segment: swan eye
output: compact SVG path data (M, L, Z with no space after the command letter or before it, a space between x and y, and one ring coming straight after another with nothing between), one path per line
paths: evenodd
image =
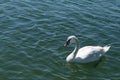
M69 38L69 41L68 39L64 45L65 46L69 45L70 43L71 38L70 40Z

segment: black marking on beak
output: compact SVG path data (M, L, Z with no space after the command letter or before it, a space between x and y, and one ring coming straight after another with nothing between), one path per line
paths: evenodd
M67 40L69 41L65 41L67 42L63 45L66 46L70 44L70 40L72 39Z

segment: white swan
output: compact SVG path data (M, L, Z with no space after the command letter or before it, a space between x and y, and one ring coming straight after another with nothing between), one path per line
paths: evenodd
M67 56L66 61L69 62L73 62L86 63L94 61L99 60L100 57L102 56L109 50L110 46L106 46L102 47L98 46L86 46L82 48L80 48L78 38L75 36L69 36L65 44L63 45L65 46L69 45L71 43L75 43L76 44L75 48L72 53Z

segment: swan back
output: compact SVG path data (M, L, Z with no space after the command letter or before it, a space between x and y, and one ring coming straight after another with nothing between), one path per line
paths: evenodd
M84 47L79 49L79 51L78 51L75 59L74 62L78 62L85 63L95 61L97 60L102 56L109 50L110 46L100 47L102 46L86 46Z

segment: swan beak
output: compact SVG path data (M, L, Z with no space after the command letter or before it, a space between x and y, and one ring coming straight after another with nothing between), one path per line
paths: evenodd
M66 47L67 45L65 42L64 46Z
M65 47L69 45L70 44L70 40L66 41L66 43L64 45Z

